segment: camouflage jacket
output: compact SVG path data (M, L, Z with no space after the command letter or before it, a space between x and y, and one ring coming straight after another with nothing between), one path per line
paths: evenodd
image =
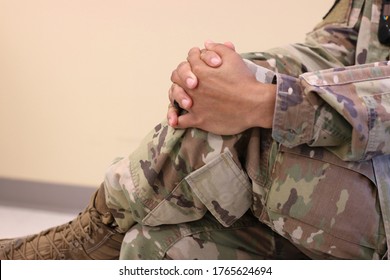
M270 82L270 77L277 81L277 98L272 135L274 139L284 146L291 148L306 144L311 147L325 147L344 161L358 161L368 163L374 171L377 183L388 247L390 243L390 156L390 143L389 139L390 129L390 77L389 46L382 45L377 39L377 32L382 3L376 0L341 0L336 3L321 23L307 35L305 44L295 44L273 49L266 53L254 53L244 54L244 57L261 66L251 66L259 81Z
M247 64L260 82L277 82L277 96L273 129L252 128L239 135L221 136L195 129L174 130L164 122L156 126L132 154L113 163L106 173L105 181L107 202L120 228L126 231L136 222L151 226L182 223L199 219L208 211L224 226L229 226L250 210L259 220L298 246L309 255L314 252L316 256L343 258L381 258L386 252L386 230L389 234L390 201L389 178L389 160L390 144L386 138L390 128L389 78L390 70L386 61L390 49L378 43L377 34L381 0L340 0L317 27L307 35L305 43L288 45L267 51L242 54Z
M390 131L389 110L390 110L388 89L390 85L390 67L386 61L389 56L390 48L380 44L377 38L377 30L381 6L379 1L354 1L342 0L336 4L345 7L331 10L327 17L307 36L305 44L295 44L273 49L265 53L254 53L244 54L244 57L254 61L263 60L262 56L266 56L277 77L278 90L273 129L273 138L283 145L290 147L305 143L311 146L325 146L344 160L365 160L375 155L390 154L390 142L385 141Z

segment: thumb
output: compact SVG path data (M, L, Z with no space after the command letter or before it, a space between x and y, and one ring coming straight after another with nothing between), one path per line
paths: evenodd
M182 129L193 128L195 127L195 122L192 115L190 113L186 113L184 114L179 116L177 120L177 123L176 128Z

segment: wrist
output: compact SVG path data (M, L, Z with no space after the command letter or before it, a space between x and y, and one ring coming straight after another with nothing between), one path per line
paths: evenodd
M251 128L252 127L272 128L275 107L276 99L276 84L266 84L258 82L256 86L254 91L252 91L252 108L248 114L248 118L249 118L248 122Z

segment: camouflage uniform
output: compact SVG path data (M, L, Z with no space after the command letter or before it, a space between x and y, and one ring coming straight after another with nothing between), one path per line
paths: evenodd
M242 55L259 82L277 82L277 99L272 130L253 128L238 135L220 136L196 129L174 130L163 121L146 137L139 148L128 157L116 160L107 172L105 181L106 199L118 225L126 233L121 252L121 258L140 259L201 258L206 259L279 258L305 258L301 251L311 258L378 259L386 255L386 232L389 233L389 161L390 143L386 138L390 132L390 68L387 62L377 62L388 60L389 48L377 42L377 31L382 2L377 0L340 0L317 27L308 35L305 44L294 44L260 53L250 53Z

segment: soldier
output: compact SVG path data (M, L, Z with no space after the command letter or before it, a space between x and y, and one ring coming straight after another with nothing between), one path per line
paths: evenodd
M172 76L173 86L170 91L171 104L178 103L185 111L176 106L171 106L168 113L169 125L165 122L159 124L130 156L114 162L107 172L105 181L92 198L86 210L70 223L24 238L0 241L0 259L105 259L116 258L129 259L209 259L280 258L287 259L310 258L377 259L386 257L389 228L389 197L388 192L389 144L385 136L389 132L388 95L390 67L387 62L379 62L387 59L389 48L377 40L377 33L382 1L338 0L322 23L309 34L304 44L293 44L266 52L245 54L243 59L228 46L208 43L204 51L195 48L190 51L187 63L181 63Z

